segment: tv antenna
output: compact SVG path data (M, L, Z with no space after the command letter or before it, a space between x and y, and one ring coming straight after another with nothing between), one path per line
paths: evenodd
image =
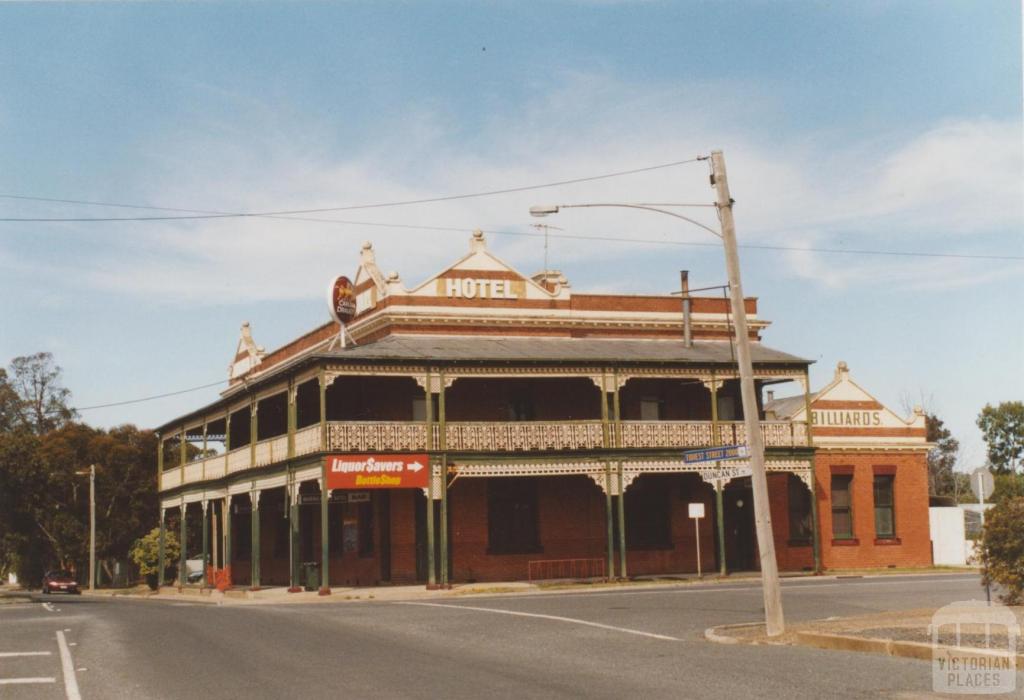
M549 271L548 253L549 253L549 229L553 229L557 231L564 231L565 229L547 224L538 224L530 224L530 226L538 230L543 230L544 234L544 271L545 273Z

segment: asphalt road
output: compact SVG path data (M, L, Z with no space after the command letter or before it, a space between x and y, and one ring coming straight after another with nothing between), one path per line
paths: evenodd
M761 616L760 589L751 581L707 586L682 586L666 589L438 599L383 603L367 602L242 606L120 598L37 596L23 603L0 605L0 698L75 698L75 687L85 699L148 698L457 698L800 698L925 697L932 686L929 662L793 647L718 645L704 641L703 630L709 626L758 620ZM784 605L789 621L940 605L983 596L976 575L935 575L833 580L784 580ZM3 683L12 679L37 679L32 683ZM62 656L60 634L67 645Z

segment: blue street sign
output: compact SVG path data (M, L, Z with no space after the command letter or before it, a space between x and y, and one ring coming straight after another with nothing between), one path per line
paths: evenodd
M682 454L684 463L688 464L706 462L713 462L734 459L740 459L749 457L749 448L745 445L732 445L699 449L684 451Z

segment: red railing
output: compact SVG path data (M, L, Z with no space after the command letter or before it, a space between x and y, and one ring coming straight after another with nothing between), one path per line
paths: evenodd
M601 558L589 559L536 560L528 561L528 580L532 582L536 580L606 578L605 569L605 560Z

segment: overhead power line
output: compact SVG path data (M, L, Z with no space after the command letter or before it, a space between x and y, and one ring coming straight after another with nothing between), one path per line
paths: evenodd
M220 381L186 389L134 399L81 407L74 407L74 411L84 411L105 408L120 406L144 402L179 395L217 386L223 385L225 381L220 379Z
M78 200L35 197L22 195L0 194L2 198L140 209L167 211L193 212L185 215L137 217L1 217L0 222L79 222L152 221L261 217L282 217L296 215L394 207L442 202L508 194L619 177L673 167L702 160L701 156L695 158L633 169L546 183L436 197L375 203L304 209L251 212L232 212L159 207Z

